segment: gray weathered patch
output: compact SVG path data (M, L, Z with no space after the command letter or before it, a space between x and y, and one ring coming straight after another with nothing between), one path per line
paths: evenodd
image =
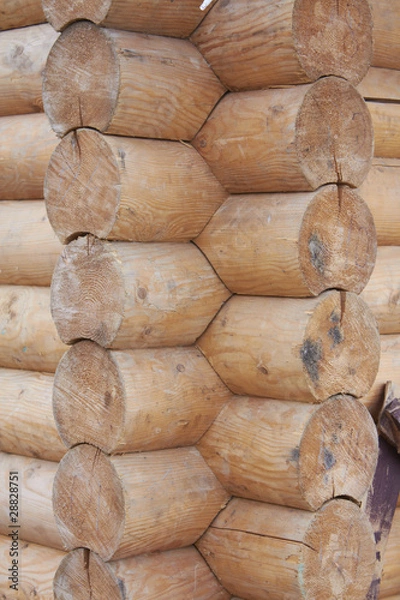
M300 351L300 356L303 363L309 375L313 382L318 382L319 378L319 363L323 356L322 344L320 340L316 341L310 339L306 339L303 344Z

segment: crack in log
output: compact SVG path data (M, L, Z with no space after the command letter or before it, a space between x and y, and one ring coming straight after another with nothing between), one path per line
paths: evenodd
M256 536L262 538L267 539L271 539L291 543L300 545L308 548L314 552L318 552L318 550L314 548L305 542L304 541L288 539L283 537L266 534L257 533L253 531L250 531L241 529L226 527L218 527L214 525L209 529L215 529L221 531L229 531L242 533Z

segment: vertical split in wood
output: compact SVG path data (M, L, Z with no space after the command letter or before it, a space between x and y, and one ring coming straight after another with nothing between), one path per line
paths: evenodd
M108 457L97 448L84 444L70 449L60 463L55 479L53 495L55 516L63 542L68 550L84 546L98 553L103 560L117 559L148 552L180 548L194 543L205 530L218 512L230 498L195 448L184 448Z

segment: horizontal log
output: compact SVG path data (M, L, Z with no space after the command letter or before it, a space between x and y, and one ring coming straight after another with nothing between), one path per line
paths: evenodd
M0 32L0 116L43 112L42 91L42 72L45 66L49 52L58 35L49 24L44 24L20 29Z
M214 110L192 143L208 163L219 180L230 193L260 192L309 191L328 183L343 183L355 188L361 184L369 170L373 153L373 133L371 117L362 96L347 81L334 77L326 77L311 85L302 85L287 89L276 89L230 94L226 95Z
M52 276L56 262L63 248L49 223L44 202L40 200L36 201L0 201L0 284L46 286L50 286Z
M192 39L224 84L232 90L265 88L274 85L294 85L315 80L328 74L335 75L356 83L362 79L370 64L372 53L372 17L370 8L367 0L356 0L350 3L344 1L326 0L316 8L313 0L287 0L266 5L263 0L238 0L234 2L218 2L192 35Z
M400 334L396 335L381 335L381 348L379 368L375 380L367 394L360 399L369 410L376 422L383 404L386 381L400 381Z
M55 372L58 362L67 348L60 340L51 316L50 307L50 289L45 287L1 285L0 290L0 367L29 370L34 371Z
M1 166L0 173L0 200L10 200L39 199L43 198L43 187L46 170L52 153L57 145L57 137L51 129L48 119L45 114L31 114L0 117L0 162Z
M364 598L368 590L374 569L375 557L375 545L372 529L366 516L356 504L343 499L336 499L327 503L316 513L234 498L219 515L196 545L227 590L244 598L254 600L265 600L269 598L296 600L303 598L334 598L341 600L352 598Z
M373 218L367 206L361 198L348 187L331 185L310 193L294 193L233 195L219 208L195 242L205 254L227 287L233 292L241 294L304 297L317 295L327 289L337 288L356 293L360 293L367 283L375 263L376 249L376 236Z
M53 414L52 401L53 382L54 378L51 374L11 369L0 369L0 451L52 461L59 461L67 450L58 433Z
M69 448L81 442L95 445L108 454L117 453L154 450L194 445L209 427L231 394L199 351L194 348L141 349L128 351L108 351L93 342L83 341L73 345L60 361L55 376L53 398L54 413L58 429L63 440Z
M43 23L47 20L43 12L41 0L0 0L0 11L1 17L0 26L0 30L5 30L23 27Z
M385 101L383 100L400 101L400 70L387 69L381 68L371 67L364 78L357 87L358 90L365 99Z
M373 33L374 47L372 61L373 66L395 69L400 69L400 34L398 25L400 21L400 8L397 3L390 0L370 0L373 18Z
M400 159L392 159L374 158L372 164L370 171L358 191L369 207L374 219L378 245L384 246L391 245L396 245L400 246Z
M300 299L265 297L234 296L224 306L198 342L199 347L231 391L238 394L311 402L326 400L330 396L342 393L360 397L367 393L374 381L378 370L380 349L380 340L374 317L365 302L355 294L331 290L313 299Z
M81 0L56 0L42 0L43 9L47 19L56 30L61 30L73 22L79 20L88 20L98 25L102 24L106 27L160 35L185 38L190 35L210 8L210 6L204 11L200 10L200 0L181 0L176 4L168 0L155 0L143 3L139 0L94 0L82 2Z
M400 103L393 103L368 101L367 105L371 115L374 132L375 146L374 153L376 157L391 158L400 158Z
M46 204L51 224L59 237L64 243L82 232L90 233L100 238L130 241L188 241L197 236L227 195L197 151L185 144L174 142L107 136L90 129L78 129L64 137L52 155L47 172L44 190Z
M188 600L229 600L231 595L222 588L206 563L193 546L180 549L138 556L105 563L97 554L81 548L70 552L63 560L56 574L54 582L54 600L63 600L68 593L75 600L86 600L90 595L95 600L103 598L110 600L171 600Z
M71 25L63 32L54 45L49 55L43 79L43 99L45 110L56 133L62 135L77 127L91 127L111 134L140 137L190 140L197 132L210 112L225 90L199 52L189 41L110 29L103 29L87 21L81 21Z
M333 396L321 405L305 404L279 400L236 397L228 402L197 446L206 461L226 490L234 496L310 510L316 510L325 502L336 496L344 496L360 501L370 485L375 472L378 454L378 438L375 425L367 409L357 400L349 396Z
M10 532L10 525L14 528L20 524L19 537L25 541L61 550L64 548L59 534L53 512L52 499L52 489L58 463L4 453L0 453L0 470L2 481L0 488L0 534L7 536ZM18 479L13 479L14 486L18 481L18 514L11 516L18 522L10 521L10 502L9 491L10 471L13 477L17 474Z
M0 574L0 588L4 600L38 598L42 600L53 600L53 578L66 554L62 551L42 546L21 540L13 540L9 535L0 535L0 560L2 567ZM16 581L7 579L13 576L11 572L7 570L17 566L14 577ZM18 585L12 589L10 585ZM14 541L14 548L10 547ZM17 561L13 566L13 559Z
M83 546L99 554L103 560L117 559L149 552L180 548L194 543L205 530L218 512L226 503L229 497L195 448L186 448L120 455L109 457L93 446L83 444L70 449L60 463L55 479L53 499L55 516L63 542L68 550Z
M67 344L85 338L114 349L191 345L205 329L229 294L202 253L193 244L165 243L104 242L87 235L72 242L65 248L56 266L52 283L52 314L61 339Z
M375 267L373 271L370 279L361 296L368 305L377 320L378 329L381 334L391 334L400 333L400 246L382 246L378 248Z

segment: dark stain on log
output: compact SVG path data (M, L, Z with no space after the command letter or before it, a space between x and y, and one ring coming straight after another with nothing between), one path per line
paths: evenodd
M304 366L311 379L314 383L319 381L319 363L323 356L322 345L320 341L315 341L310 339L306 339L303 344L300 351L300 356Z
M104 397L104 403L107 408L110 406L112 399L111 393L108 391L106 391Z
M29 55L25 53L25 49L23 45L17 44L10 48L10 52L6 57L4 61L5 65L15 70L25 74L30 73L34 71L34 64Z
M139 287L137 291L137 294L140 299L144 300L146 298L147 294L147 290L144 288L143 287Z
M336 463L336 460L333 454L330 450L325 447L324 446L323 453L323 460L324 466L326 470L330 470Z
M300 455L300 451L299 446L297 446L291 450L290 457L290 462L298 463Z
M322 276L325 271L325 260L326 250L325 246L317 234L314 233L310 236L308 244L310 255L310 259L313 266Z
M118 149L118 153L122 169L125 170L126 167L125 160L126 153L125 152L123 149Z
M335 326L329 329L328 334L331 338L333 340L333 344L332 347L336 346L342 342L344 338L341 330L339 326L335 324Z
M185 366L183 364L179 363L176 368L178 372L184 372L185 370Z
M119 54L123 56L124 57L137 59L141 62L145 62L145 57L139 53L133 50L125 48L123 48L119 50Z

